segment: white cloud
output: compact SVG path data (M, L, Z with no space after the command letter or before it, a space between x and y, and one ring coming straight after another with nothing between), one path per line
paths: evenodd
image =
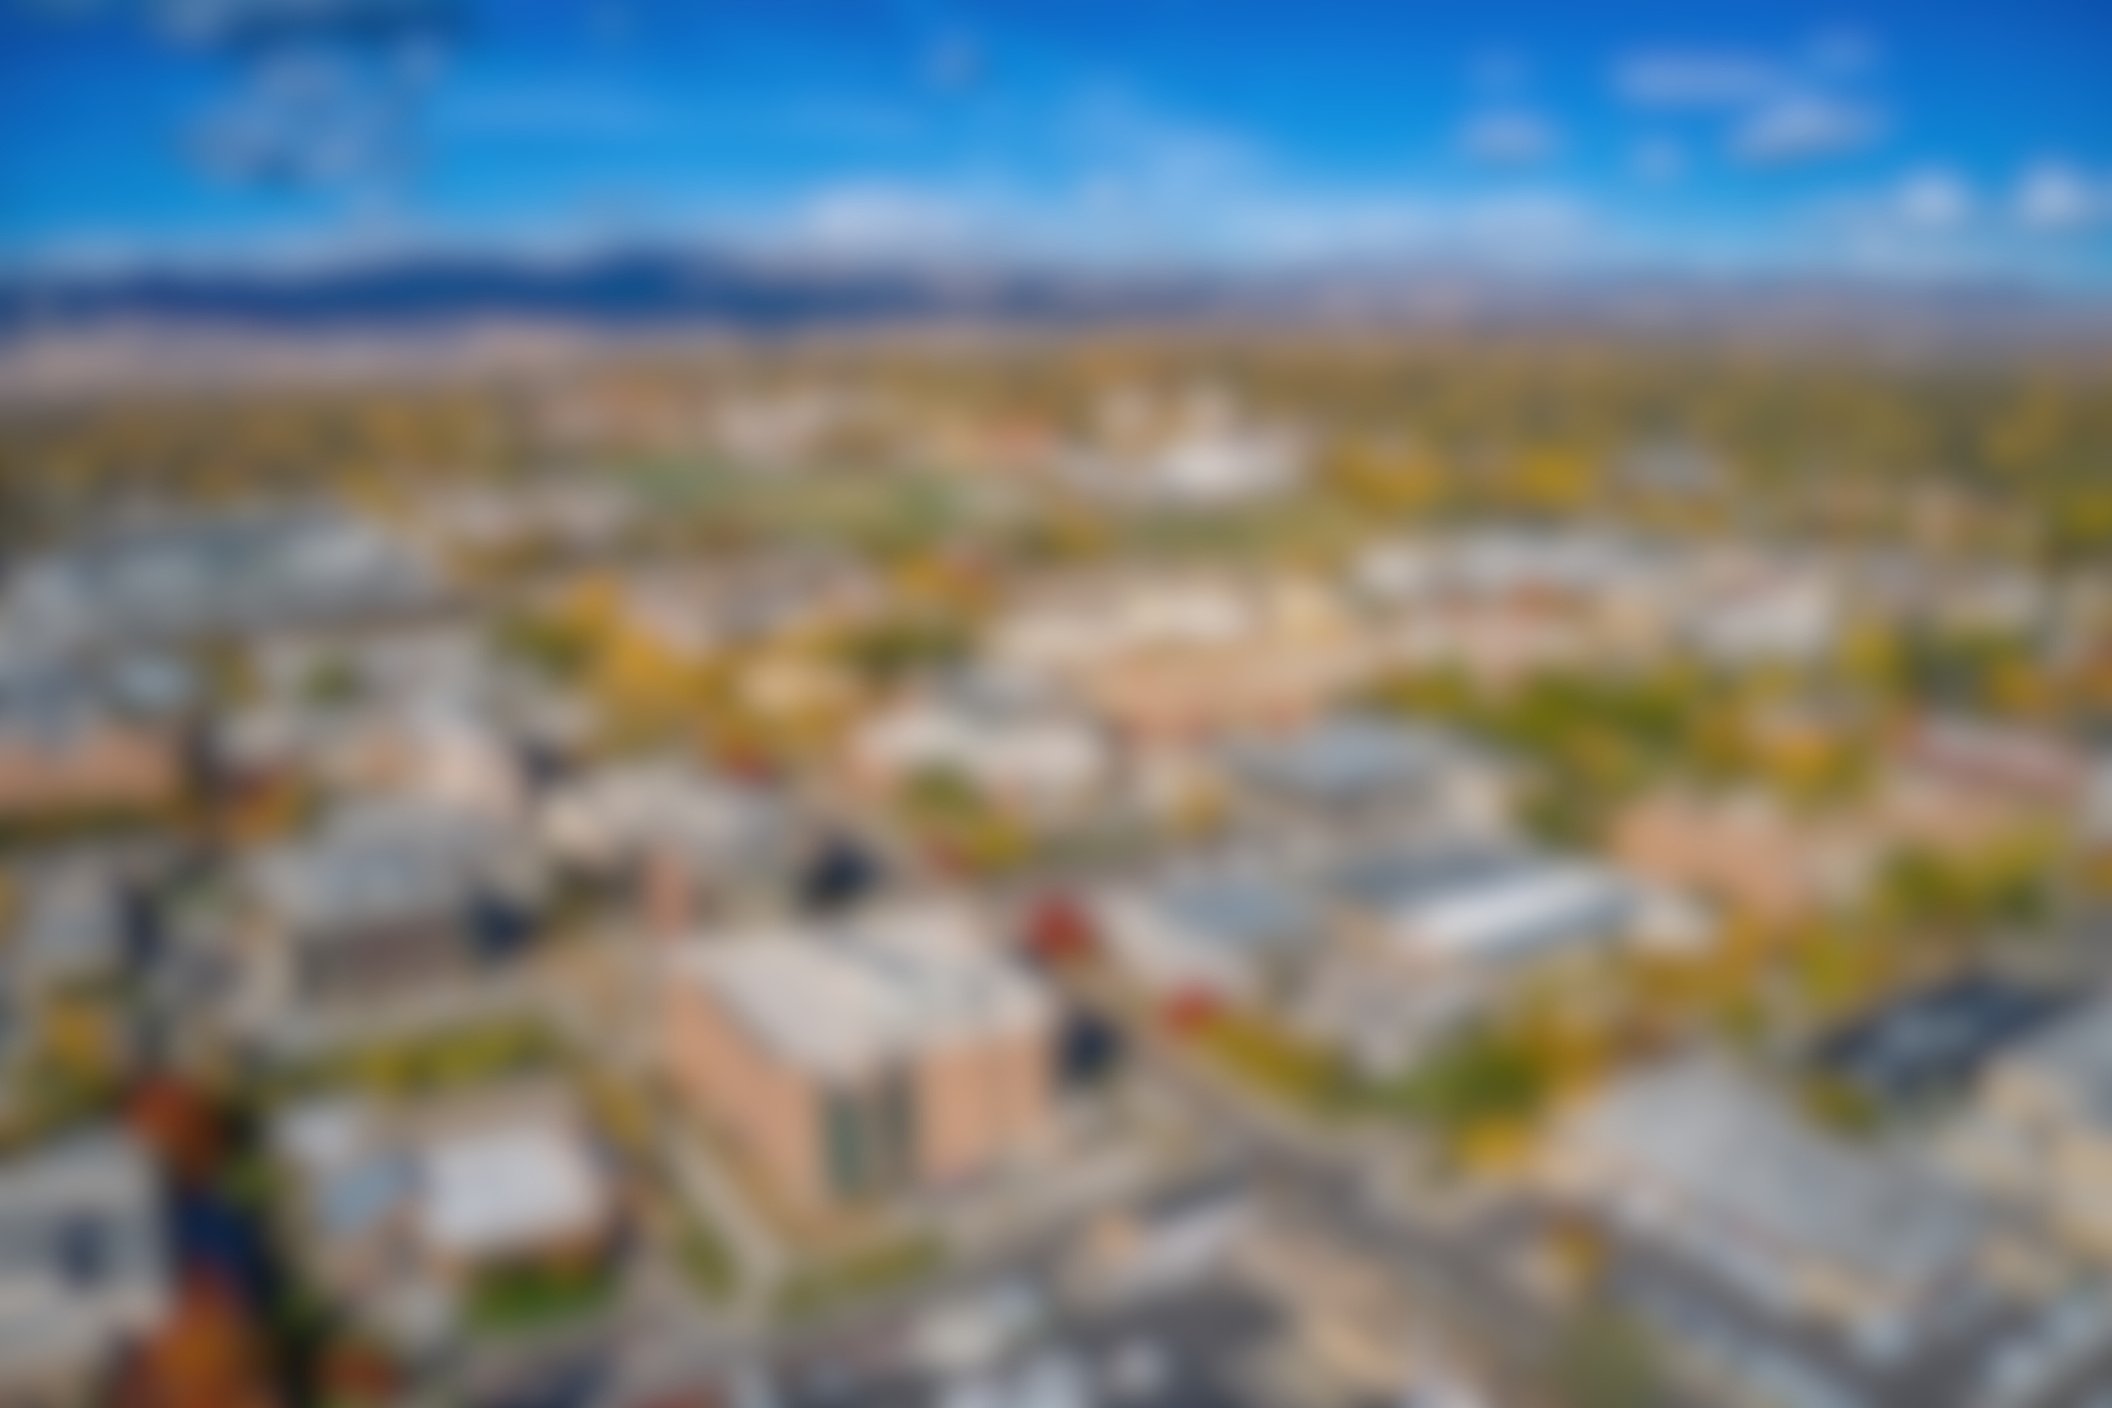
M1542 161L1554 155L1561 145L1559 132L1549 121L1535 113L1522 109L1505 109L1486 112L1470 118L1460 133L1460 149L1475 159L1493 164L1520 165Z
M1618 59L1613 76L1615 91L1628 102L1642 107L1702 109L1735 107L1754 102L1778 90L1783 78L1775 65L1760 56L1730 50L1663 49L1636 51Z
M1437 227L1439 213L1431 204L1407 195L1348 193L1291 193L1244 201L1223 213L1223 226L1234 242L1265 259L1292 260L1381 254L1424 245Z
M1976 202L1971 188L1959 174L1947 168L1933 167L1912 173L1901 182L1895 194L1895 209L1898 220L1906 227L1926 231L1949 231L1964 225L1973 217Z
M1459 210L1453 219L1459 234L1476 246L1490 246L1513 253L1573 252L1589 234L1595 222L1592 209L1570 194L1552 189L1507 192L1469 204Z
M1883 113L1866 103L1808 92L1786 94L1755 109L1732 133L1731 152L1742 161L1758 164L1786 164L1838 157L1871 147L1882 138L1886 125Z
M2036 163L2021 176L2014 195L2014 211L2017 221L2030 229L2048 232L2070 231L2092 223L2104 214L2107 202L2079 170L2061 161L2047 159Z
M995 232L996 216L970 197L937 189L882 182L850 182L816 191L795 215L790 234L795 243L818 252L848 256L888 256L960 250Z
M1501 261L1546 262L1584 254L1599 230L1595 211L1572 194L1557 189L1522 189L1476 196L1441 198L1413 191L1332 191L1280 190L1254 193L1210 214L1211 222L1238 252L1268 260L1301 260L1352 257L1426 255Z
M1102 176L1057 190L951 181L904 182L876 179L843 182L817 191L743 230L758 248L853 263L863 260L956 261L1000 251L1015 255L1117 260L1174 256L1270 265L1414 256L1542 266L1590 257L1605 235L1599 212L1571 191L1533 184L1467 196L1402 186L1311 186L1258 177L1185 199L1165 200Z

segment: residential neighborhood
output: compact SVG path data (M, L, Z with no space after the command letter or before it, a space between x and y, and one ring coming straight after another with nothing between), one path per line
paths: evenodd
M688 459L578 461L592 436L568 424L563 467L484 465L356 493L321 483L235 507L171 500L114 528L70 510L19 546L0 595L0 786L6 927L0 1206L22 1285L0 1343L7 1402L612 1404L1019 1402L2081 1408L2112 1378L2112 1225L2098 1207L2108 1145L2104 676L2112 613L2102 568L1895 547L1878 579L1868 554L1586 508L1557 521L1472 479L1454 511L1381 513L1290 555L1241 523L1331 511L1344 430L1228 386L1142 380L1085 405L1074 450L992 461L962 451L943 391L890 400L879 363L854 456L745 422L742 372L655 372L710 404ZM610 395L637 374L613 369L558 391Z
M2061 0L1412 5L1353 0L0 0L0 1408L2112 1408L2112 8Z

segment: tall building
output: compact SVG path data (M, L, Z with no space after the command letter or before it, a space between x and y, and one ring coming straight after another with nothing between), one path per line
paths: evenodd
M803 1208L842 1206L973 1175L1032 1142L1049 1118L1054 1004L1029 975L996 951L965 908L933 904L862 915L819 929L700 936L670 955L662 1010L664 1054L672 1079L694 1110L749 1168Z

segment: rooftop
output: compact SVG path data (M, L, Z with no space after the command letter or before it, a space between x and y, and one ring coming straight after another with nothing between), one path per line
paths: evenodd
M1361 803L1419 790L1432 784L1443 770L1481 760L1481 753L1447 731L1367 717L1330 718L1284 738L1241 740L1226 749L1231 769L1251 785L1298 800L1320 805Z
M1640 897L1620 876L1600 866L1577 862L1555 862L1481 887L1460 889L1432 899L1412 920L1417 948L1432 957L1500 958L1521 956L1573 943L1617 937L1638 918Z
M1891 1001L1824 1036L1812 1054L1815 1064L1886 1100L1913 1099L1964 1085L1993 1057L2038 1033L2071 1009L2073 1003L2063 994L2014 984L1984 973L1951 978Z
M692 858L758 858L789 847L796 836L798 820L793 803L767 789L709 772L686 760L657 757L596 768L562 790L548 817L559 846L582 852L654 850L676 852Z
M1618 937L1639 919L1642 896L1620 873L1585 861L1543 857L1499 845L1456 844L1386 848L1356 856L1335 867L1326 883L1339 901L1370 913L1423 958L1496 959L1519 957L1566 944Z
M1940 716L1922 720L1906 737L1903 752L1910 765L1995 792L2061 798L2080 795L2087 783L2085 755L2066 738L1995 721L1961 716Z
M608 1206L606 1190L590 1149L574 1130L547 1124L525 1124L467 1131L431 1142L424 1151L420 1227L426 1244L443 1253L472 1257L494 1254L549 1238L589 1233L599 1226Z
M36 655L0 654L0 737L17 739L33 747L51 745L87 732L130 721L151 721L172 719L193 698L193 682L188 672L175 662L148 655L133 656L96 670Z
M537 883L528 854L508 830L490 819L450 808L403 799L379 799L342 811L329 819L319 833L273 852L259 861L258 884L267 903L296 931L323 933L467 906L486 894L524 895Z
M120 960L129 925L124 889L125 872L90 855L19 870L7 878L18 891L11 963L17 975L56 981L108 970Z
M1477 844L1448 843L1422 846L1390 846L1356 853L1332 867L1325 879L1326 888L1351 905L1381 911L1403 910L1430 903L1448 895L1478 890L1529 873L1537 862L1514 848Z
M58 649L88 648L171 640L367 611L399 609L430 599L438 583L425 564L377 528L356 519L313 511L258 511L127 528L81 542L28 562L16 575L5 597L6 620L28 638Z
M1177 874L1148 893L1143 900L1186 933L1244 951L1277 950L1297 945L1319 922L1317 909L1296 886L1258 867L1197 867Z
M2080 1116L2112 1128L2112 1000L2101 1000L2060 1022L2011 1054L2006 1062L2057 1088Z
M751 1033L789 1063L825 1078L853 1078L880 1064L955 1043L1036 1030L1049 1020L1050 1002L1028 976L991 947L969 910L952 904L932 903L854 916L827 930L785 930L707 937L683 947L672 960L680 977L708 985Z
M1932 1290L1964 1262L1982 1231L1974 1203L1912 1167L1829 1139L1799 1120L1787 1107L1720 1060L1700 1058L1663 1067L1623 1082L1572 1117L1569 1134L1733 1238L1839 1266L1866 1281L1909 1295Z
M296 1108L281 1118L273 1130L279 1154L299 1171L318 1230L327 1238L361 1238L406 1213L424 1248L451 1257L479 1259L591 1233L605 1224L613 1197L591 1142L567 1102L539 1089L521 1089L413 1108L394 1108L360 1099L325 1099Z
M111 1132L86 1137L0 1165L0 1381L12 1367L99 1354L114 1342L151 1326L162 1312L167 1272L159 1190L145 1155L127 1136Z

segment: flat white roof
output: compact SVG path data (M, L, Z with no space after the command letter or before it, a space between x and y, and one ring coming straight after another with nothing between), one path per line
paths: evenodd
M1427 902L1406 907L1394 916L1417 952L1434 958L1498 958L1536 949L1615 936L1635 915L1636 898L1631 888L1617 873L1586 863L1558 863L1496 878L1489 884L1445 891Z
M468 1257L492 1255L589 1232L600 1224L608 1205L607 1189L591 1152L574 1130L562 1124L533 1122L468 1132L435 1141L423 1151L417 1216L425 1242L443 1253Z
M684 946L673 959L679 975L707 985L753 1035L789 1063L823 1077L852 1077L890 1060L963 1041L1030 1032L1051 1020L1051 1003L1033 979L994 948L966 908L950 903L874 912L819 930L788 929L702 937Z

